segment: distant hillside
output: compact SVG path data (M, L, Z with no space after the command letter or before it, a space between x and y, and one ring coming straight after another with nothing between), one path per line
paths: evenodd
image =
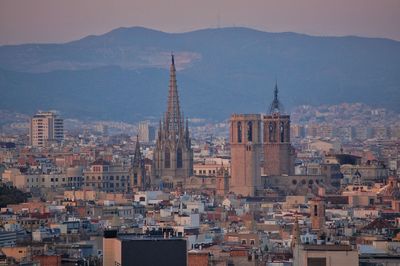
M90 118L135 121L148 117L160 117L165 108L168 83L168 70L171 50L175 52L178 69L178 83L183 110L187 116L224 119L234 112L265 112L271 100L274 83L277 78L282 101L287 109L302 104L334 104L342 102L359 102L400 111L400 42L385 39L352 37L315 37L293 33L270 33L244 28L209 29L177 34L170 34L138 27L117 29L100 36L89 36L80 40L62 44L31 44L0 47L0 108L26 113L32 113L39 109L58 109L66 117Z

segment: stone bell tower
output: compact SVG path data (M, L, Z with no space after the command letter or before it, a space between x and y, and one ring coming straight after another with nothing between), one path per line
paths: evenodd
M261 186L261 172L260 163L262 147L261 140L261 116L258 114L232 114L230 122L230 133L231 155L231 174L230 191L243 196L255 196L257 191Z
M264 161L264 174L268 176L290 175L294 175L294 149L291 145L290 138L290 115L283 114L283 108L278 98L278 89L277 84L275 84L274 95L274 99L270 107L269 114L263 116L263 139Z

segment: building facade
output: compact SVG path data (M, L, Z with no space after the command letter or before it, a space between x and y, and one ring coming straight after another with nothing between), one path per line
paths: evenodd
M160 236L154 236L144 235L140 236L124 235L117 235L117 230L109 230L104 232L103 245L103 265L106 266L113 265L117 266L126 265L139 265L144 266L148 265L183 266L187 266L187 244L185 239L181 238L172 238Z
M61 143L64 139L64 130L63 119L58 116L55 112L39 112L33 116L30 121L30 130L29 134L30 140L30 146L43 147L48 146L53 143Z
M183 114L181 113L178 94L176 76L176 71L174 57L172 54L172 60L170 68L170 79L167 111L164 116L163 122L160 121L154 154L153 177L154 182L161 183L163 187L183 186L187 178L193 175L193 152L191 146L191 139L189 135L188 121L186 119L186 127L185 124Z
M106 161L102 160L97 160L89 167L83 173L84 177L83 178L84 189L101 191L108 192L124 192L129 191L130 185L130 169L126 167L118 165L113 165Z
M143 121L139 123L138 129L139 141L142 142L146 143L151 142L155 140L155 129L154 127L150 125L148 121Z

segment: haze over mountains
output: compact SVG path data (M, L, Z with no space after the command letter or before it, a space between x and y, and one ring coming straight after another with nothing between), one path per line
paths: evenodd
M186 116L209 118L219 120L228 118L231 113L266 112L273 95L273 87L277 78L281 100L287 109L301 104L335 104L343 102L361 102L374 106L400 111L400 42L387 39L352 37L316 37L293 33L270 33L244 28L207 29L185 33L173 34L137 27L117 29L100 36L89 36L80 40L62 44L31 44L0 47L0 109L7 109L23 113L32 113L38 110L57 109L66 117L86 118L104 120L118 120L131 122L151 117L160 118L166 107L169 77L170 54L172 50L176 56L178 87L182 106Z

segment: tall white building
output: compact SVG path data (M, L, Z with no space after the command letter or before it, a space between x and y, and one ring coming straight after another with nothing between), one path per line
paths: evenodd
M32 146L43 147L47 146L52 143L61 143L64 139L64 126L63 119L59 117L55 112L42 112L40 111L32 117L30 123L30 130L29 134L30 138L30 145Z
M155 129L154 127L150 125L148 121L143 121L139 123L138 133L139 137L139 141L144 143L151 142L155 140Z

